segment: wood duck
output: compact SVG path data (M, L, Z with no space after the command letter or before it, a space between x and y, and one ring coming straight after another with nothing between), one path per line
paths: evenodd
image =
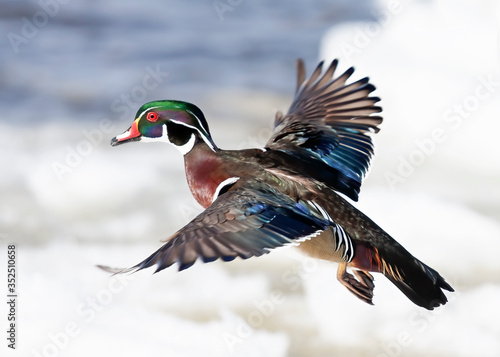
M352 67L335 78L338 61L334 60L323 72L323 61L318 65L310 78L306 80L303 61L298 60L298 79L295 97L287 114L277 113L274 122L274 133L263 149L223 150L218 148L211 137L207 122L201 110L193 104L175 100L163 100L146 103L138 111L135 120L127 131L111 140L112 146L134 141L152 142L161 141L171 143L183 153L188 185L194 197L205 209L201 214L165 241L164 245L142 262L121 272L135 271L154 266L157 272L177 263L180 270L191 267L199 257L205 263L220 259L230 261L238 257L244 259L269 253L272 249L290 244L296 245L306 254L315 258L339 263L337 278L352 293L366 303L372 304L374 284L371 272L382 273L400 289L415 304L430 310L448 302L442 289L453 291L452 287L433 269L418 260L369 218L349 203L341 194L357 202L362 180L368 171L373 151L372 139L369 134L378 132L382 117L373 114L381 112L381 108L375 105L380 99L369 94L376 89L366 78L346 84L353 71ZM346 271L347 267L351 268L354 275Z

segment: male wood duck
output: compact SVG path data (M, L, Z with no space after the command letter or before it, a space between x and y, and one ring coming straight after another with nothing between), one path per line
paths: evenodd
M220 259L230 261L238 257L244 259L269 253L274 248L294 244L306 254L315 258L339 263L337 278L351 292L366 303L372 304L374 286L372 272L382 273L400 289L415 304L430 310L448 302L442 289L453 291L452 287L433 269L418 260L369 218L350 204L341 194L357 202L362 180L368 171L373 151L372 139L368 134L378 132L382 118L372 114L381 112L381 108L375 105L380 99L369 95L375 88L367 78L346 84L355 69L351 68L335 78L338 61L334 60L324 72L322 61L306 81L303 61L298 60L298 81L295 97L287 114L277 113L274 123L274 133L263 149L223 150L218 148L211 137L207 122L201 110L193 104L175 100L163 100L146 103L138 111L135 120L127 131L111 140L112 146L134 141L154 142L159 141L171 143L183 153L188 184L194 197L206 210L169 238L163 246L139 264L119 272L129 272L155 266L157 272L177 263L180 271L191 267L199 257L205 263ZM352 268L354 275L347 271L347 267Z

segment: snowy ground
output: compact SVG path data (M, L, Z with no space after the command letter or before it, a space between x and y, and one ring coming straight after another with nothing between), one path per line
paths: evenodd
M157 242L186 223L201 209L192 201L183 178L182 161L176 150L166 146L133 144L111 149L106 142L129 126L129 121L112 122L109 128L86 132L94 141L85 155L75 156L71 150L85 149L87 137L62 123L23 132L23 140L17 140L14 128L1 123L2 163L10 172L0 177L2 200L10 204L0 206L0 266L6 266L7 243L18 244L18 350L13 351L0 344L2 356L136 356L140 355L205 356L500 356L500 262L497 251L500 247L500 150L498 142L500 85L498 42L494 1L439 1L379 2L380 23L357 23L334 27L324 36L319 58L339 58L343 66L355 65L359 76L369 75L383 101L385 123L375 139L377 154L357 205L416 256L440 272L457 292L448 294L449 304L431 312L416 307L382 276L376 275L375 306L364 305L336 281L336 265L306 259L289 247L257 259L224 263L199 264L179 274L173 268L152 276L149 270L132 275L110 277L94 265L131 266L160 246ZM260 145L266 140L274 110L285 109L290 99L275 94L238 91L213 93L199 103L207 115L215 141L223 147L236 148ZM67 163L72 171L57 176L53 162ZM5 321L7 304L0 304L0 321ZM6 296L5 283L1 283L0 295ZM314 63L306 63L310 74ZM173 184L164 184L167 176ZM40 237L33 245L33 235Z

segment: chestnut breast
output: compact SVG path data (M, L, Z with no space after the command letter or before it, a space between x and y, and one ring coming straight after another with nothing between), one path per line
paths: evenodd
M211 205L218 186L225 180L233 176L226 169L226 165L222 157L207 147L196 147L189 153L185 155L185 167L188 184L192 194L200 205L205 208Z

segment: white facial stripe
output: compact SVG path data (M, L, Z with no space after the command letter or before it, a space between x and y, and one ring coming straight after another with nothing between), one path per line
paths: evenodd
M152 107L144 110L144 111L140 113L136 119L142 117L143 114L148 111L154 109L159 108L159 106L155 106L157 107Z
M168 125L164 124L162 126L162 134L161 138L165 139L164 140L169 142L168 137L167 126Z
M162 127L162 136L153 138L142 136L141 138L141 142L165 142L170 143L168 139L166 124L163 124Z
M191 111L187 109L186 111L192 115L197 120L200 127L204 127L203 126L199 118Z
M212 199L212 204L218 197L220 192L224 187L232 184L236 182L241 178L237 177L231 177L221 182L217 187Z
M142 136L140 141L143 142L147 143L158 142L165 142L171 144L178 149L181 153L183 155L187 154L194 146L196 139L194 134L192 134L190 138L186 144L180 146L172 144L169 140L168 137L167 128L166 124L162 124L162 136L153 138Z
M196 139L194 134L191 134L191 136L187 143L183 145L180 146L176 145L172 145L175 147L180 151L182 155L184 155L191 151L191 150L194 146Z
M201 133L200 134L202 138L205 142L211 149L211 150L215 152L215 148L211 142ZM199 130L198 131L199 133Z
M172 122L195 130L197 131L208 146L215 152L215 149L212 143L207 139L203 133L201 133L199 129L195 127L180 121L175 120L171 119ZM199 123L199 120L198 121Z

